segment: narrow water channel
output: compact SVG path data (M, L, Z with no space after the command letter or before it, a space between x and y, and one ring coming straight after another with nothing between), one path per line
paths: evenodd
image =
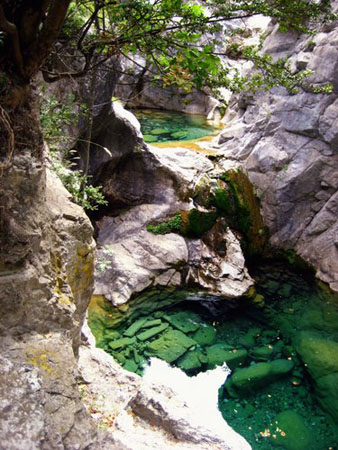
M144 312L138 305L139 313L130 315L113 329L110 323L103 331L98 329L95 306L89 309L93 333L100 334L100 345L127 369L141 374L151 357L159 358L179 368L191 377L222 365L225 361L232 372L219 392L219 408L227 422L249 442L254 450L281 448L289 450L325 450L338 448L338 428L334 421L338 419L338 297L317 287L312 277L303 273L297 273L291 265L280 264L259 266L252 272L257 284L259 303L243 300L239 308L231 311L224 307L226 301L211 305L207 302L182 301L174 306L151 311L145 306Z

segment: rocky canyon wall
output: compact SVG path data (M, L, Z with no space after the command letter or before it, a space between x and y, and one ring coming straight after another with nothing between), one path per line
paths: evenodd
M232 99L225 120L226 126L218 141L226 166L239 164L246 169L261 201L264 220L270 232L270 243L275 248L294 251L316 269L316 276L330 285L333 290L338 291L338 169L338 77L338 53L337 49L338 35L337 23L321 26L318 34L314 36L299 36L293 33L281 34L275 26L265 42L264 49L275 58L290 57L292 72L309 69L315 72L308 79L304 88L295 94L288 93L282 88L275 88L270 91L257 94L242 94ZM316 94L311 92L310 83L320 85L332 83L334 91L330 94Z

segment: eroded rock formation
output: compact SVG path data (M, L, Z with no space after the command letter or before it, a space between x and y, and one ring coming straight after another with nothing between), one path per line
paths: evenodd
M244 94L233 99L226 117L226 127L219 139L219 145L224 153L227 166L241 164L247 171L250 179L253 183L261 200L263 217L271 235L270 242L276 249L293 250L316 269L317 276L330 285L333 290L338 291L338 246L337 242L338 230L338 195L337 191L338 181L337 124L338 117L337 94L338 83L337 76L337 51L335 46L338 36L337 28L332 24L321 29L318 35L311 37L300 37L294 34L280 34L275 28L266 40L265 48L274 58L291 56L293 71L307 68L315 72L307 82L321 85L332 82L334 90L332 94L315 94L305 89L294 95L288 94L284 89L276 88L270 92L257 95Z

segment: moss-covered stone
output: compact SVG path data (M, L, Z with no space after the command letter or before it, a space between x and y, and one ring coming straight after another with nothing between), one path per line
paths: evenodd
M135 335L139 330L143 328L144 325L147 321L147 319L143 317L143 318L140 319L131 324L124 332L123 334L128 337L131 337Z
M247 350L243 349L231 349L231 350L224 348L224 344L216 344L207 348L208 368L213 368L218 365L223 365L221 364L226 363L230 369L234 370L233 369L244 363L247 357Z
M123 365L124 369L125 369L131 372L136 372L139 366L135 362L133 359L127 359Z
M176 363L177 366L183 370L184 370L188 372L190 371L194 371L201 368L203 364L203 361L205 361L205 358L201 350L190 350L185 353Z
M274 353L274 349L272 345L266 345L262 347L253 348L250 353L250 356L254 359L260 361L268 361L272 357Z
M152 130L149 132L153 135L157 135L155 136L159 135L168 133L167 132L167 129L163 128L156 128Z
M290 410L279 413L273 423L269 438L271 443L281 446L287 450L307 450L311 447L315 437L307 427L302 417L297 412Z
M168 322L175 328L183 332L184 333L188 333L196 331L200 327L199 320L199 316L196 314L184 312L176 312L178 313L164 315L166 316L162 317Z
M157 142L158 138L157 136L153 135L144 135L144 138L145 142L150 143Z
M196 342L190 338L180 331L176 330L168 330L159 338L152 342L147 345L146 350L148 355L157 357L164 360L169 363L176 361L180 357L190 348L197 344Z
M211 193L210 204L216 207L220 215L224 216L231 227L240 231L245 235L247 242L247 250L250 254L260 252L262 252L267 238L262 217L260 213L260 206L252 185L246 174L241 170L232 169L223 173L218 182L218 187Z
M338 422L338 404L337 400L338 396L338 342L327 339L316 332L303 331L299 334L296 345L296 349L302 360L306 364L306 368L314 382L316 391L317 397L323 408L329 412L336 422Z
M218 213L215 211L200 211L196 209L191 209L190 211L181 211L182 223L182 234L189 237L198 238L211 229L214 225L218 217Z
M137 334L137 339L141 341L145 341L161 333L170 326L169 325L168 323L164 323L160 325L159 326L153 327L139 334Z
M136 342L136 338L134 337L130 338L126 337L127 338L122 338L109 342L109 347L113 350L121 349L133 344Z
M108 342L114 340L119 339L120 337L120 333L118 331L109 329L106 329L104 332L104 340Z
M176 139L182 139L186 137L187 135L187 131L179 131L171 133L171 137L175 138Z
M150 328L156 326L158 326L162 324L162 322L159 318L155 318L157 319L148 320L145 322L142 328Z
M290 360L283 360L281 359L270 362L263 362L255 364L245 368L237 369L226 382L225 387L228 393L233 397L240 397L252 394L258 389L264 387L268 384L290 373L294 367L294 363Z
M259 328L250 328L247 333L239 338L239 344L247 348L249 348L255 346L257 337L261 331L261 329Z
M200 328L196 332L193 336L193 339L200 345L211 345L215 342L216 336L216 331L213 326L209 325L202 324Z

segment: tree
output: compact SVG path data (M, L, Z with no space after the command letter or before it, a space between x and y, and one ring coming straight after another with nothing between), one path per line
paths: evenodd
M155 73L167 84L184 82L187 87L207 85L214 87L223 86L234 87L234 83L229 79L227 68L223 66L220 56L215 51L216 40L215 33L220 31L221 22L262 14L274 17L279 21L282 30L291 29L301 32L308 31L314 22L330 20L335 17L331 12L329 0L231 0L204 0L198 3L179 0L73 0L1 0L0 5L0 73L1 135L2 153L11 154L14 146L12 139L20 129L14 127L21 107L33 106L31 94L31 83L37 73L41 70L46 81L54 81L61 78L82 76L112 56L124 55L129 58L137 52L145 56L147 67L156 68ZM241 56L252 60L260 72L253 75L252 81L236 79L237 88L264 86L270 87L274 83L286 85L290 90L303 79L302 73L292 77L284 62L272 63L269 57L263 56L254 48L243 48ZM64 58L66 48L71 59L78 59L78 70L59 70L58 58ZM36 130L35 137L30 136L36 147L39 126L30 126ZM206 44L201 43L201 36L207 32L210 37ZM24 133L25 142L29 141L27 128ZM61 65L68 67L68 62L63 60ZM35 121L33 114L27 122Z

